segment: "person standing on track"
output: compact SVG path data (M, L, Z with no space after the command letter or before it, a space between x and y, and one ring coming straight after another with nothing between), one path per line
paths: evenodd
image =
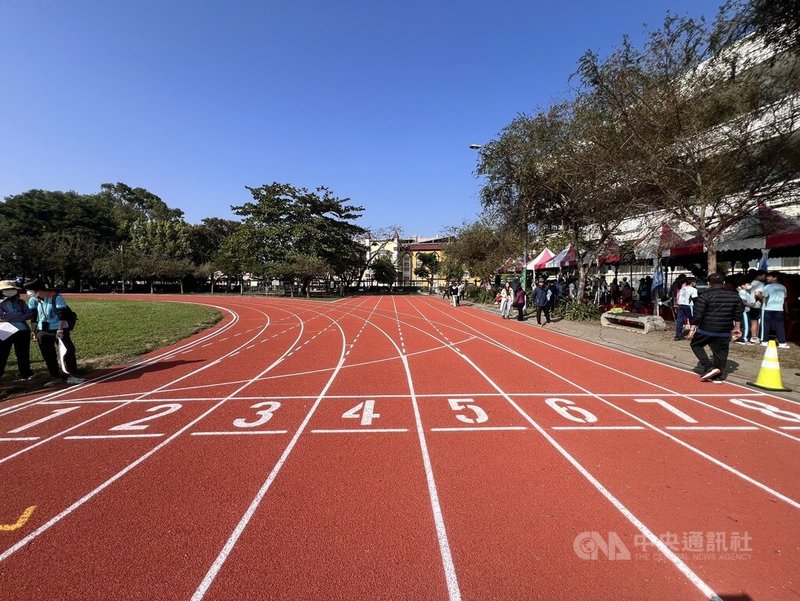
M458 285L457 289L458 293L457 294L457 306L460 305L460 300L464 298L465 297L466 287L466 281L461 281Z
M701 381L712 381L719 384L726 367L730 341L741 337L741 324L744 306L737 293L723 288L724 278L719 274L711 274L708 279L710 287L696 298L688 338L691 342L690 346L703 368L703 373L700 377ZM711 348L713 359L710 360L705 350L706 345Z
M20 290L13 280L0 281L0 322L9 323L18 330L0 342L0 378L4 374L10 352L13 345L17 361L17 365L20 379L27 380L31 378L33 374L30 367L30 355L31 333L27 323L34 315L25 302L19 296Z
M34 330L41 354L52 378L43 386L53 386L65 381L69 384L78 384L83 383L84 379L77 376L76 350L71 338L67 321L63 319L67 305L62 295L56 291L48 290L39 279L23 284L29 297L28 307L36 312ZM66 350L64 357L65 374L62 374L58 359L59 347L59 341L63 344Z

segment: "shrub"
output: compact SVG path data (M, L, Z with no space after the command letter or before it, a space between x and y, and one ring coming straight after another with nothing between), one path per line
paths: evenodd
M487 289L481 286L472 287L468 285L465 295L476 303L487 304L493 305L495 302L495 298L500 289L491 288Z
M564 299L558 305L557 310L564 319L575 321L582 321L599 319L600 313L595 305L590 303L584 303L577 300L569 299Z

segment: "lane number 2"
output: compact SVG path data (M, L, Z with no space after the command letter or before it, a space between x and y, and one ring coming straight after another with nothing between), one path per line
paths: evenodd
M111 431L137 431L144 430L150 426L144 422L149 422L175 412L182 408L182 404L172 403L150 407L146 411L154 414L149 416L110 428Z

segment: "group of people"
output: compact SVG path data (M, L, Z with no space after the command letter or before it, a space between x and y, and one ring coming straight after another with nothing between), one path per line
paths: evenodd
M769 338L774 334L779 348L789 349L786 337L785 314L787 308L788 294L787 288L780 282L781 273L776 271L751 270L746 277L736 277L722 278L721 287L730 292L735 292L742 304L741 333L733 342L742 345L762 344L766 346ZM675 341L683 339L687 323L691 323L695 312L698 295L695 277L682 275L677 278L671 289L676 308L675 331Z
M466 290L466 281L462 281L458 282L452 282L449 284L444 286L443 295L443 299L451 299L453 306L459 306L461 301L464 297Z
M548 285L545 280L540 279L532 290L532 301L536 311L537 324L544 325L551 322L551 311L560 295L557 282L553 281ZM516 320L523 321L527 302L525 290L518 281L514 280L505 284L499 293L501 318L510 319L511 308L518 310ZM544 314L545 322L542 322L542 314Z
M698 294L693 277L685 277L678 290L679 320L676 320L676 339L680 339L684 326L683 319L688 318L690 326L687 338L691 341L690 345L702 368L701 380L719 383L725 372L730 343L768 345L767 341L774 332L779 348L789 348L786 338L784 319L787 303L787 288L780 282L781 274L775 271L770 272L760 271L751 271L747 278L737 283L736 277L727 279L719 274L713 274L708 277L709 289ZM706 347L711 350L712 356L707 356Z
M69 312L65 299L58 291L49 289L38 279L26 283L12 280L0 281L0 354L0 378L4 373L12 347L16 355L19 379L30 380L33 376L30 363L30 349L32 340L36 342L51 378L43 386L54 386L61 383L78 384L85 381L77 375L76 349L70 335L70 326L66 317ZM21 298L24 291L28 299Z

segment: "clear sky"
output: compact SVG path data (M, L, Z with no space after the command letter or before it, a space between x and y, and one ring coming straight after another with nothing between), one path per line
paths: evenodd
M230 206L251 199L246 189L277 181L310 188L322 185L366 208L360 224L373 228L400 226L406 236L430 236L478 216L480 181L474 177L477 154L467 146L492 139L517 113L534 111L564 97L579 57L588 49L607 54L627 32L638 45L646 26L657 27L667 12L713 17L720 0L461 0L457 1L249 0L0 0L0 198L35 188L93 193L105 182L121 182L152 191L195 223L208 216L231 218Z

